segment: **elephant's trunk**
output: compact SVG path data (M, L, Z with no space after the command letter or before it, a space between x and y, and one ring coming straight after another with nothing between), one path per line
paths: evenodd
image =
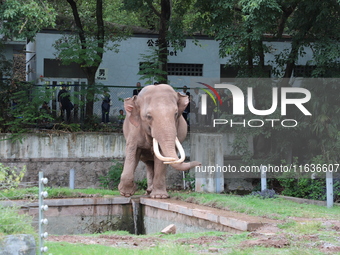
M185 159L185 153L183 148L177 137L176 136L175 143L176 147L180 153L180 157L181 158L177 159L177 154L175 159L175 157L166 157L162 156L159 150L159 146L158 142L154 137L153 140L153 149L156 157L162 161L166 164L171 164L174 169L181 171L185 171L197 166L201 165L201 163L196 161L192 162L184 163L183 162Z

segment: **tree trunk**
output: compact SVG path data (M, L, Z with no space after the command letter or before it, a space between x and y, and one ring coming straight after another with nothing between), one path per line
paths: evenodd
M86 105L85 118L85 122L89 123L91 120L93 116L94 97L95 95L95 75L98 68L99 67L88 67L90 68L86 68L86 72L88 83L86 97Z
M167 70L167 66L168 58L167 60L168 51L167 38L166 38L169 27L169 23L171 15L171 5L170 0L161 0L161 8L160 19L159 40L159 61L161 64L160 69L166 73L161 75L161 79L157 82L163 83L167 83L168 79Z

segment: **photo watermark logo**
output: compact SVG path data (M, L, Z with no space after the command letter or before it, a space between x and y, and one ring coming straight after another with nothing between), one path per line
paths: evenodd
M247 87L247 106L249 111L253 114L259 116L267 116L274 113L277 109L279 96L280 95L281 116L287 116L287 105L294 105L306 116L311 116L312 114L308 111L304 105L306 103L311 99L311 94L308 89L299 87L281 87L280 89L277 87L272 87L272 106L268 109L256 109L254 105L254 93L252 87ZM229 84L215 84L213 87L204 83L198 82L207 87L215 94L221 105L223 103L221 98L216 89L228 89L232 96L232 114L235 116L245 116L245 96L242 90L235 85ZM267 121L273 128L278 121L282 127L296 127L298 124L297 120L293 119L277 119L269 118L267 119L254 119L237 121L224 119L213 119L213 127L220 125L224 125L229 123L231 127L237 125L241 125L244 127L263 127ZM216 105L216 101L212 94L210 92L201 96L201 115L207 115L207 94L211 97ZM305 97L299 98L289 98L288 94L302 95Z

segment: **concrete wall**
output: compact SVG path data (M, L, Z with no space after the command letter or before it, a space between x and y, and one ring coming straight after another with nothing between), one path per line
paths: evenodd
M124 161L125 149L125 139L121 133L68 133L38 134L27 134L25 138L21 142L8 140L9 134L0 134L0 162L10 166L21 168L25 165L28 169L23 182L37 182L39 171L43 171L45 177L49 178L49 185L56 187L69 187L69 175L70 169L75 169L75 188L100 187L99 177L106 175L112 165L114 165L113 159L120 161ZM168 166L167 173L167 183L169 188L183 187L183 172L175 170L170 166ZM188 161L190 158L190 154L191 146L199 146L198 137L205 134L194 134L191 139L189 135L183 143L183 145ZM231 143L234 138L234 134L223 134L223 153L225 158L232 154L232 148ZM135 174L135 179L140 180L146 177L145 165L140 161ZM213 143L211 148L204 148L205 151L214 150Z

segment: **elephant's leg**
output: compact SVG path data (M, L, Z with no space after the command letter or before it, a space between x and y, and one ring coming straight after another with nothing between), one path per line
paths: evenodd
M134 181L134 173L140 158L141 151L139 149L127 148L126 151L126 156L123 170L118 188L122 196L128 197L132 196L135 192L137 188L137 187Z
M152 191L150 194L151 198L162 198L164 199L169 197L169 196L166 190L166 166L163 162L156 158L154 164L154 170L153 187Z
M154 170L154 162L152 161L148 161L144 162L146 164L147 174L147 187L146 194L148 195L152 192L153 186Z

